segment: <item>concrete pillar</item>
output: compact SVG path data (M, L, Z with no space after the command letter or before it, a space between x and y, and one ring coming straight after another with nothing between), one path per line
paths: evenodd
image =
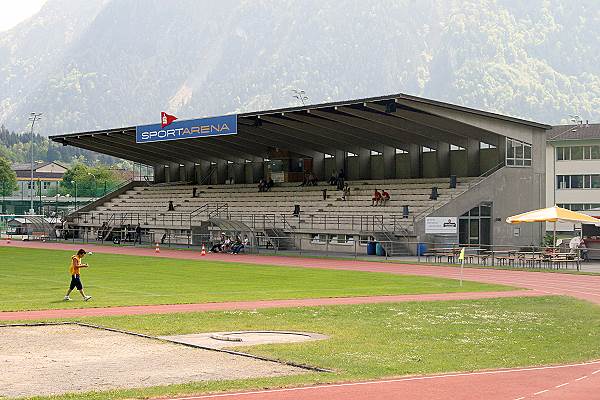
M234 178L234 182L237 184L238 183L244 183L245 181L245 175L244 170L245 170L244 166L245 166L243 162L236 162L238 163L230 164L229 167L229 176Z
M480 143L477 139L468 138L467 145L467 170L468 176L478 176L481 174L480 167L480 158L479 160L480 152Z
M224 184L227 178L228 178L227 173L228 168L227 161L225 160L218 160L216 165L217 169L216 174L217 178L217 184Z
M370 149L360 148L358 153L359 161L359 179L371 179L371 153Z
M211 166L209 161L200 160L195 166L195 174L196 178L195 179L198 184L207 184L209 183L208 179L208 175L210 171Z
M422 150L421 146L416 144L409 144L410 170L410 174L411 178L418 178L422 176L421 160L422 158L421 156Z
M505 163L506 153L506 138L504 137L500 137L498 141L497 152L497 161L496 165L500 164L500 163L504 164Z
M438 142L438 147L436 153L437 157L438 177L450 177L450 143Z
M325 163L324 154L322 153L318 153L314 155L313 154L312 160L313 168L313 172L318 179L320 180L324 180L328 179L327 171L325 171Z
M169 169L168 167L169 177L169 181L167 182L171 182L171 183L179 181L180 176L179 167L179 163L169 163Z
M336 150L335 153L336 170L338 171L343 169L346 172L345 153L343 150Z
M195 183L195 170L194 163L190 162L185 162L183 167L180 168L182 173L181 179L182 181Z
M156 165L153 167L154 171L154 182L157 183L164 183L165 181L165 166L161 164L162 165Z
M388 146L383 146L383 157L384 175L384 179L394 179L396 176L396 164L395 160L396 154L395 155L396 150L394 147Z

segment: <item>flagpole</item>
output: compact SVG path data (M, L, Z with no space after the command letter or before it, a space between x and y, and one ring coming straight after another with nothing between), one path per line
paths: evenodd
M460 273L460 285L462 288L463 284L463 272L464 264L465 252L465 248L464 246L461 250L459 257L460 262L461 260Z

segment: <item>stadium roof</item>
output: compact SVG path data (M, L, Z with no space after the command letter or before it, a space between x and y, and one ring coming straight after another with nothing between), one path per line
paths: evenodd
M204 138L136 144L136 126L52 136L53 141L86 149L149 165L156 164L208 161L261 161L283 151L302 156L314 157L318 154L335 154L337 149L358 154L360 148L381 152L385 145L408 151L410 145L418 145L436 149L439 143L448 143L467 148L467 141L476 140L497 146L502 134L464 121L470 118L482 118L547 130L551 126L493 113L403 94L385 96L238 114L238 134L229 136L213 136ZM463 118L452 118L451 113L459 113Z

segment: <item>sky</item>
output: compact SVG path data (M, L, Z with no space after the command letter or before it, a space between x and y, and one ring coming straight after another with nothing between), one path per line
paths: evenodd
M47 0L0 0L0 32L10 29L22 21L39 11L42 6Z

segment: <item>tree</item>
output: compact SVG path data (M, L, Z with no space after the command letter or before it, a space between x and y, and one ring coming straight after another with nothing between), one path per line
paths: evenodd
M63 190L60 191L64 194L68 193L75 195L75 184L71 182L76 182L78 196L83 197L97 197L105 194L105 187L107 192L113 190L119 183L122 179L119 175L117 171L110 169L106 166L102 165L97 165L93 167L89 167L79 162L72 165L65 173L63 177L62 186Z
M10 163L4 158L0 157L0 195L5 196L11 195L13 191L17 190L16 175L12 169Z

